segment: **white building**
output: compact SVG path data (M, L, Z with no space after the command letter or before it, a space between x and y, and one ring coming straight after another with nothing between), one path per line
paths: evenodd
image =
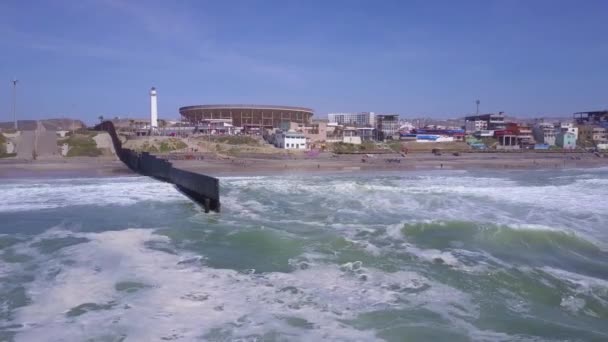
M357 127L374 127L376 121L374 112L363 112L359 113L328 113L328 120L330 124L349 125Z
M470 121L466 121L465 127L466 133L473 133L486 130L488 129L488 125L487 121L481 120L474 120Z
M274 143L276 147L284 149L296 149L307 150L307 142L306 137L304 133L296 132L290 132L279 131L275 135Z
M550 123L546 122L539 122L534 126L533 130L534 138L537 143L541 143L546 144L552 146L556 145L556 133L554 125Z
M575 140L579 139L578 138L578 127L577 127L572 123L563 123L563 122L558 125L556 125L556 130L557 128L558 132L565 133L569 133L574 134Z

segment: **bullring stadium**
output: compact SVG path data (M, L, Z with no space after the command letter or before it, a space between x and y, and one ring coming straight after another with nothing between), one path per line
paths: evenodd
M223 105L201 105L181 107L179 110L183 120L195 124L199 123L206 120L223 119L228 119L232 120L232 124L237 127L250 128L275 128L279 127L282 121L289 121L304 124L309 124L314 111L309 108L301 107L266 105L247 105L237 104L235 105L225 104Z

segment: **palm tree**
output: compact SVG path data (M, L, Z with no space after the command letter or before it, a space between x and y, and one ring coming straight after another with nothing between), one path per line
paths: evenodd
M103 115L101 115L97 118L101 121L99 122L103 122L104 118Z

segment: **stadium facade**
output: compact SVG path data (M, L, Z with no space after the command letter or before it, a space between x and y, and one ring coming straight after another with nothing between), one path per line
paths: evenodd
M195 125L205 121L220 119L228 119L232 120L232 125L246 129L275 128L280 127L281 122L288 121L304 124L309 124L313 115L313 110L309 108L287 106L265 105L259 105L226 104L222 105L201 105L182 107L179 110L183 120Z

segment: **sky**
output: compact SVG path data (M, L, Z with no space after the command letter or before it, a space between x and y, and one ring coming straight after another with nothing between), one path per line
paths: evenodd
M475 111L475 100L480 99L480 112L503 111L509 115L524 117L569 115L573 112L608 108L608 0L569 1L553 0L467 1L311 0L293 1L253 0L235 1L175 0L128 0L2 0L0 6L0 121L12 120L12 78L18 78L17 111L20 118L70 117L92 122L98 117L147 117L149 112L149 88L155 86L158 90L160 118L177 119L179 106L230 103L291 105L314 108L316 117L325 117L328 112L358 112L397 113L404 117L458 117Z

